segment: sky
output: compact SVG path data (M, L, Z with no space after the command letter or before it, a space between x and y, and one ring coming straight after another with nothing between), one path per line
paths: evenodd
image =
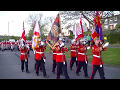
M58 11L0 11L0 35L6 35L4 34L9 35L7 34L17 36L21 36L23 29L23 21L27 20L30 14L40 13L43 14L43 18L48 17L54 17L55 18L58 13ZM26 32L27 34L29 30L29 25L25 22L24 21L24 25ZM8 25L9 27L9 29L8 29ZM8 30L10 31L8 33ZM9 22L9 26L8 23Z
M21 36L23 29L23 21L27 20L30 14L34 14L41 13L43 15L43 19L46 17L51 17L56 18L57 15L59 11L0 11L0 35L6 35L4 34L9 35L7 34L17 36ZM24 25L26 33L27 34L29 30L29 25L25 22L24 21ZM87 23L87 27L89 26L88 22L85 20L83 20ZM8 31L8 21L9 23L9 34ZM80 20L76 21L79 22L79 21Z

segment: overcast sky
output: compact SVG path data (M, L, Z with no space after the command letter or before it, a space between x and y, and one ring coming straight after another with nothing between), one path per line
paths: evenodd
M43 14L43 20L45 16L46 17L51 17L55 18L57 15L59 11L0 11L0 35L6 35L4 34L8 35L8 21L9 23L9 35L21 36L23 29L23 20L24 22L27 18L28 20L28 16L31 14L39 13ZM26 34L27 34L29 29L29 24L28 26L26 22L24 23L25 25ZM86 22L87 24L88 27L88 22ZM80 20L76 21L79 22L79 21ZM86 21L85 19L84 21Z
M23 21L25 21L28 17L30 14L39 13L43 14L43 18L46 17L54 17L55 18L58 13L58 11L0 11L0 35L6 35L4 34L8 35L8 21L9 23L9 35L21 36L22 32L23 28L22 30L23 26ZM29 26L26 24L28 23L24 23L25 27L26 33L28 33Z

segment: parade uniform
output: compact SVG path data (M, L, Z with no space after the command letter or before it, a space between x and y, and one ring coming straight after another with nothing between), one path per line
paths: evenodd
M100 77L101 79L105 79L104 75L104 71L103 62L101 58L101 51L99 49L103 46L100 45L96 46L98 45L95 45L91 46L91 47L93 55L92 64L92 70L91 77L89 78L94 79L94 77L96 73L97 69L99 71ZM107 48L102 48L102 51L105 51L106 49Z
M1 45L2 43L0 41L0 51L1 49Z
M55 78L59 79L60 77L61 71L63 70L65 78L68 79L69 79L69 77L67 71L67 63L65 55L65 51L67 51L67 48L60 47L58 46L60 45L56 46L55 51L56 49L56 56L57 70L57 77Z
M36 74L39 75L39 68L41 67L43 72L43 76L46 76L45 61L43 60L45 60L45 56L44 53L45 47L43 46L39 46L35 48L35 58L37 67Z
M53 51L53 55L52 60L53 58L53 63L52 72L55 72L56 64L56 53L55 48Z
M75 62L76 62L76 66L77 66L76 57L77 54L76 45L71 44L73 45L70 46L71 52L71 56L70 65L71 71L74 63Z
M3 51L4 46L2 41L1 46L1 50Z
M30 72L28 70L28 58L27 53L28 49L25 47L20 47L20 51L21 53L20 57L21 63L21 69L23 73L24 67L24 63L25 61L26 71L26 72Z
M77 63L76 74L79 75L79 73L82 67L83 67L85 77L88 77L87 64L88 63L87 56L85 53L86 53L86 46L82 45L79 45L77 49L78 52L77 57Z
M3 42L3 50L5 50L6 46L6 42Z
M19 51L20 42L18 40L17 44L17 48Z

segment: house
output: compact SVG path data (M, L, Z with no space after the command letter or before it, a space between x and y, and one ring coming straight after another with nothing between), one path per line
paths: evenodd
M62 28L62 33L60 34L61 38L63 36L68 37L70 34L70 30L65 28Z
M104 18L104 24L102 25L102 29L105 30L114 30L116 25L119 23L120 23L120 15L115 15L111 17ZM89 24L90 31L92 29L93 25ZM102 19L101 18L101 20L102 20Z
M120 24L120 15L116 15L111 17L106 18L104 23L103 26L103 30L111 30L115 29L115 27L119 22Z

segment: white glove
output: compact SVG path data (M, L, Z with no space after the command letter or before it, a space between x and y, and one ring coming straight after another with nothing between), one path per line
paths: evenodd
M43 59L45 63L46 60L47 59Z
M99 66L102 67L102 65Z
M27 62L27 59L25 59L25 62Z
M63 42L60 46L60 47L64 46L64 44Z
M90 49L90 47L87 47L87 49Z
M62 63L65 65L65 62Z
M35 55L35 51L34 49L34 53Z
M77 62L77 58L76 56L76 60Z
M108 42L104 44L103 48L107 47L108 45L109 47L109 42Z
M85 61L86 63L87 65L87 61Z

